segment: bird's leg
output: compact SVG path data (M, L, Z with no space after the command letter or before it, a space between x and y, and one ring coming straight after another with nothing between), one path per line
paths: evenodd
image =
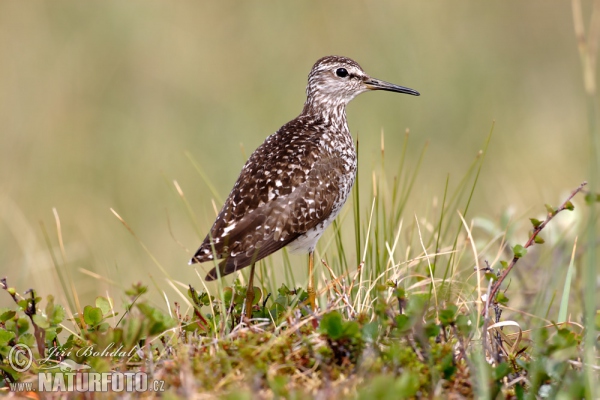
M252 263L250 271L250 275L248 284L247 288L245 304L245 313L247 318L250 319L252 316L252 307L254 299L254 288L253 284L255 268L255 263Z
M316 310L316 302L315 300L316 296L316 292L314 286L314 252L310 252L308 258L309 256L308 263L308 274L309 276L307 288L308 297L312 311Z

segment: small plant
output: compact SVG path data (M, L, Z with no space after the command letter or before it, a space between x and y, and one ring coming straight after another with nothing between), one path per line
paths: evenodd
M1 282L4 289L14 300L15 308L0 310L0 356L3 361L1 368L4 384L26 380L28 375L42 371L61 372L70 361L74 365L90 367L97 372L111 371L115 368L133 368L150 353L165 350L161 342L152 344L151 340L166 333L176 325L176 321L143 301L139 301L139 297L146 292L146 288L140 285L135 285L126 292L132 302L125 306L125 313L119 320L114 318L119 314L113 310L111 298L97 297L94 306L88 305L68 319L64 308L54 303L54 297L49 295L42 309L43 300L35 295L35 291L31 289L20 295L15 288L9 287L5 278ZM79 330L63 339L61 334L67 321ZM26 355L21 351L13 351L21 345L25 345L29 351ZM20 368L28 364L29 368Z

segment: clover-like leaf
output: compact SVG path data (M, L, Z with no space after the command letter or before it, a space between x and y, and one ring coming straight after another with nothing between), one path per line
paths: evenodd
M100 296L96 298L95 303L96 307L101 309L103 316L105 316L111 313L112 309L110 301L107 298Z
M95 325L99 324L102 320L103 317L101 309L97 307L93 307L88 305L84 307L84 320L86 324L94 326Z

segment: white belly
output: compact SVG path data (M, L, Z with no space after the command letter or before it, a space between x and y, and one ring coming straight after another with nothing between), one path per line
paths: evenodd
M291 253L308 253L313 252L319 239L327 228L335 219L339 213L346 201L353 182L353 180L345 191L340 203L335 206L329 217L314 228L308 231L286 246Z
M296 239L287 246L291 253L308 253L313 252L315 248L318 241L327 227L331 224L337 215L337 211L334 216L333 213L329 218Z

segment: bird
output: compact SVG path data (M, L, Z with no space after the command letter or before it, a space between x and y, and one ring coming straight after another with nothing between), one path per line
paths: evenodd
M346 106L355 96L368 91L380 90L420 96L418 91L370 77L356 61L346 57L332 55L318 59L309 73L304 106L300 115L266 138L248 159L209 232L188 264L222 260L205 276L207 281L218 279L248 266L251 268L245 302L245 316L251 319L254 296L253 284L255 263L286 246L292 252L308 253L308 274L307 293L312 311L316 309L314 281L314 251L319 238L340 212L348 197L355 180L357 168L357 155L346 117Z

